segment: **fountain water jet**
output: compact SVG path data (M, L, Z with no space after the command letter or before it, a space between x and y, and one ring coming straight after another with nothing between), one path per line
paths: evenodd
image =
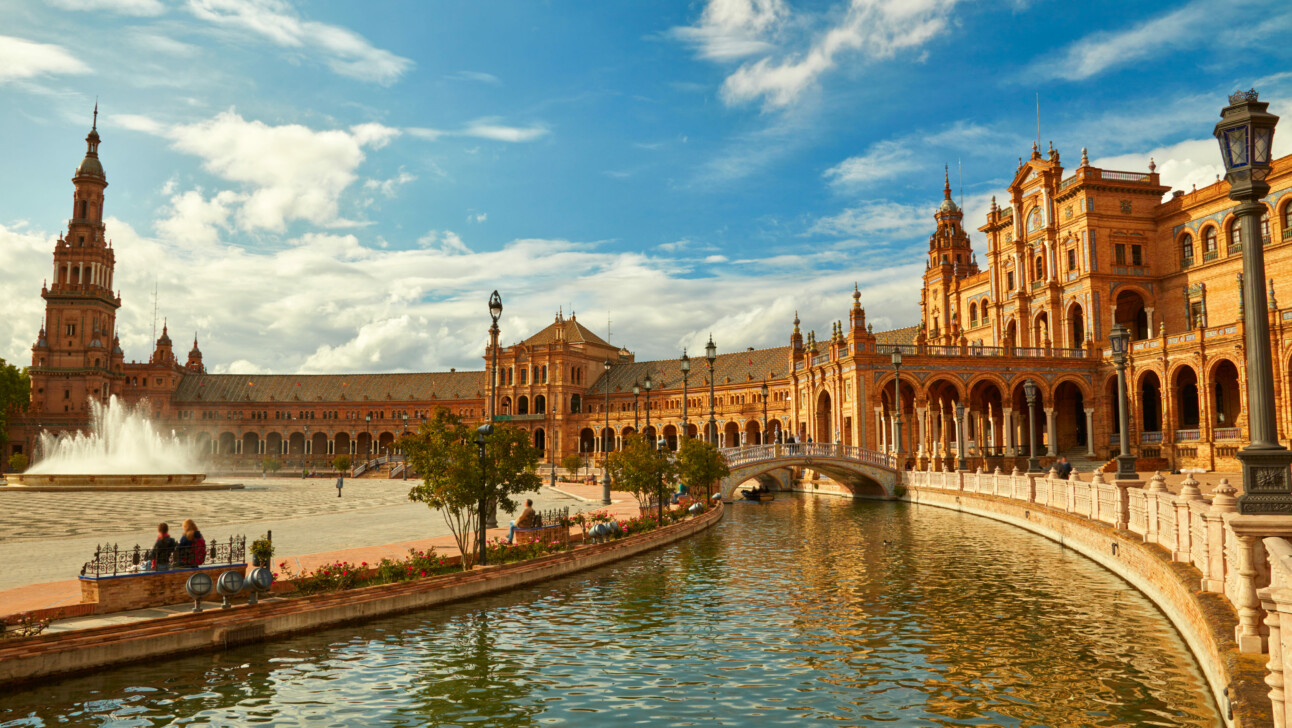
M164 436L146 416L143 409L126 405L113 396L106 405L96 401L90 401L91 425L89 432L57 435L42 433L40 439L40 459L23 474L9 474L7 481L10 486L73 487L81 488L194 486L203 482L206 476L196 448L172 434Z

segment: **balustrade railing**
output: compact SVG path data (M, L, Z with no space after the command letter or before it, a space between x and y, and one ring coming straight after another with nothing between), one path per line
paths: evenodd
M1163 433L1160 431L1148 431L1144 432L1141 432L1141 443L1146 444L1159 444L1163 442Z
M808 458L830 458L845 459L888 469L895 469L894 456L862 447L832 443L778 443L772 444L725 448L719 450L730 468L770 460L789 458L797 459Z
M189 546L181 547L177 546L169 553L157 553L152 549L137 545L123 549L117 544L105 544L97 546L93 557L82 565L80 576L97 578L135 573L147 573L205 566L241 564L246 562L245 536L236 536L223 541L215 540L208 542L199 552Z
M1184 429L1174 431L1174 439L1176 443L1201 441L1201 430L1197 429Z
M1215 428L1215 440L1242 440L1242 428L1236 427L1227 427L1225 428Z

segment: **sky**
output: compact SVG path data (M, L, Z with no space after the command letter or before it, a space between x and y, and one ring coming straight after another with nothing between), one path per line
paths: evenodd
M947 169L978 253L985 214L1037 137L1038 113L1043 150L1052 142L1072 169L1086 146L1094 165L1142 171L1153 158L1165 184L1181 189L1213 182L1221 169L1211 130L1229 91L1256 86L1276 114L1292 115L1292 5L1251 0L1195 0L1186 3L914 0L780 0L432 2L428 0L8 0L0 15L0 358L26 365L44 312L39 290L51 269L53 244L71 214L71 176L83 155L95 99L108 187L105 222L117 257L118 327L127 360L147 360L163 321L182 352L197 335L209 371L241 373L428 371L482 367L491 290L503 295L502 342L514 343L544 327L561 311L645 360L699 353L711 332L721 352L788 344L795 312L822 338L847 314L854 284L877 330L916 324L924 255ZM1292 131L1283 131L1274 151L1292 152Z

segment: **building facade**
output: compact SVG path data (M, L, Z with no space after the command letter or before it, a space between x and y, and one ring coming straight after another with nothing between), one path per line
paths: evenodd
M1045 155L1035 146L978 229L987 239L981 268L948 182L932 223L918 325L875 333L855 291L821 340L795 317L786 347L720 353L713 359L638 361L628 349L605 341L568 314L515 345L486 350L481 370L417 374L239 375L207 373L197 340L181 365L165 325L147 361L126 361L116 333L113 250L102 220L108 181L98 155L100 137L92 127L84 158L73 179L73 212L54 249L53 278L42 289L47 313L32 349L30 408L11 420L10 452L31 452L39 432L80 430L89 424L89 400L144 403L160 423L200 442L218 468L253 468L267 456L319 468L343 452L361 460L384 453L439 406L475 423L486 419L492 397L496 418L525 429L549 460L579 451L598 459L638 431L675 448L681 437L711 437L725 448L793 437L903 452L909 466L949 465L962 438L970 464L1009 469L1035 451L1044 463L1060 455L1100 465L1117 452L1117 388L1107 339L1115 322L1128 326L1133 338L1128 374L1132 447L1149 468L1180 467L1233 470L1247 428L1242 315L1245 305L1261 306L1271 317L1281 438L1292 434L1292 309L1279 307L1277 279L1292 268L1292 156L1275 161L1260 241L1243 241L1223 182L1181 193L1162 186L1151 159L1145 173L1092 167L1083 148L1079 165L1069 172L1052 146ZM1271 277L1269 301L1244 302L1240 294L1242 245L1262 245ZM1037 386L1034 402L1025 396L1028 379ZM902 354L900 375L893 365L894 351Z

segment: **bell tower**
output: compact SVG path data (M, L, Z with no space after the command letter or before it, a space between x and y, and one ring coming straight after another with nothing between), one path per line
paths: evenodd
M939 344L951 344L962 324L959 311L954 309L961 280L979 271L969 237L962 227L963 213L952 198L948 171L944 179L944 198L935 214L937 228L930 238L927 264L922 295L923 325L931 342Z
M51 419L67 419L66 426L76 427L88 419L87 398L107 401L112 381L122 375L114 350L116 313L121 301L112 291L115 260L102 220L106 177L98 156L97 103L92 127L86 139L87 151L74 175L73 210L67 229L55 245L52 282L41 288L46 304L45 320L32 355L32 409Z

